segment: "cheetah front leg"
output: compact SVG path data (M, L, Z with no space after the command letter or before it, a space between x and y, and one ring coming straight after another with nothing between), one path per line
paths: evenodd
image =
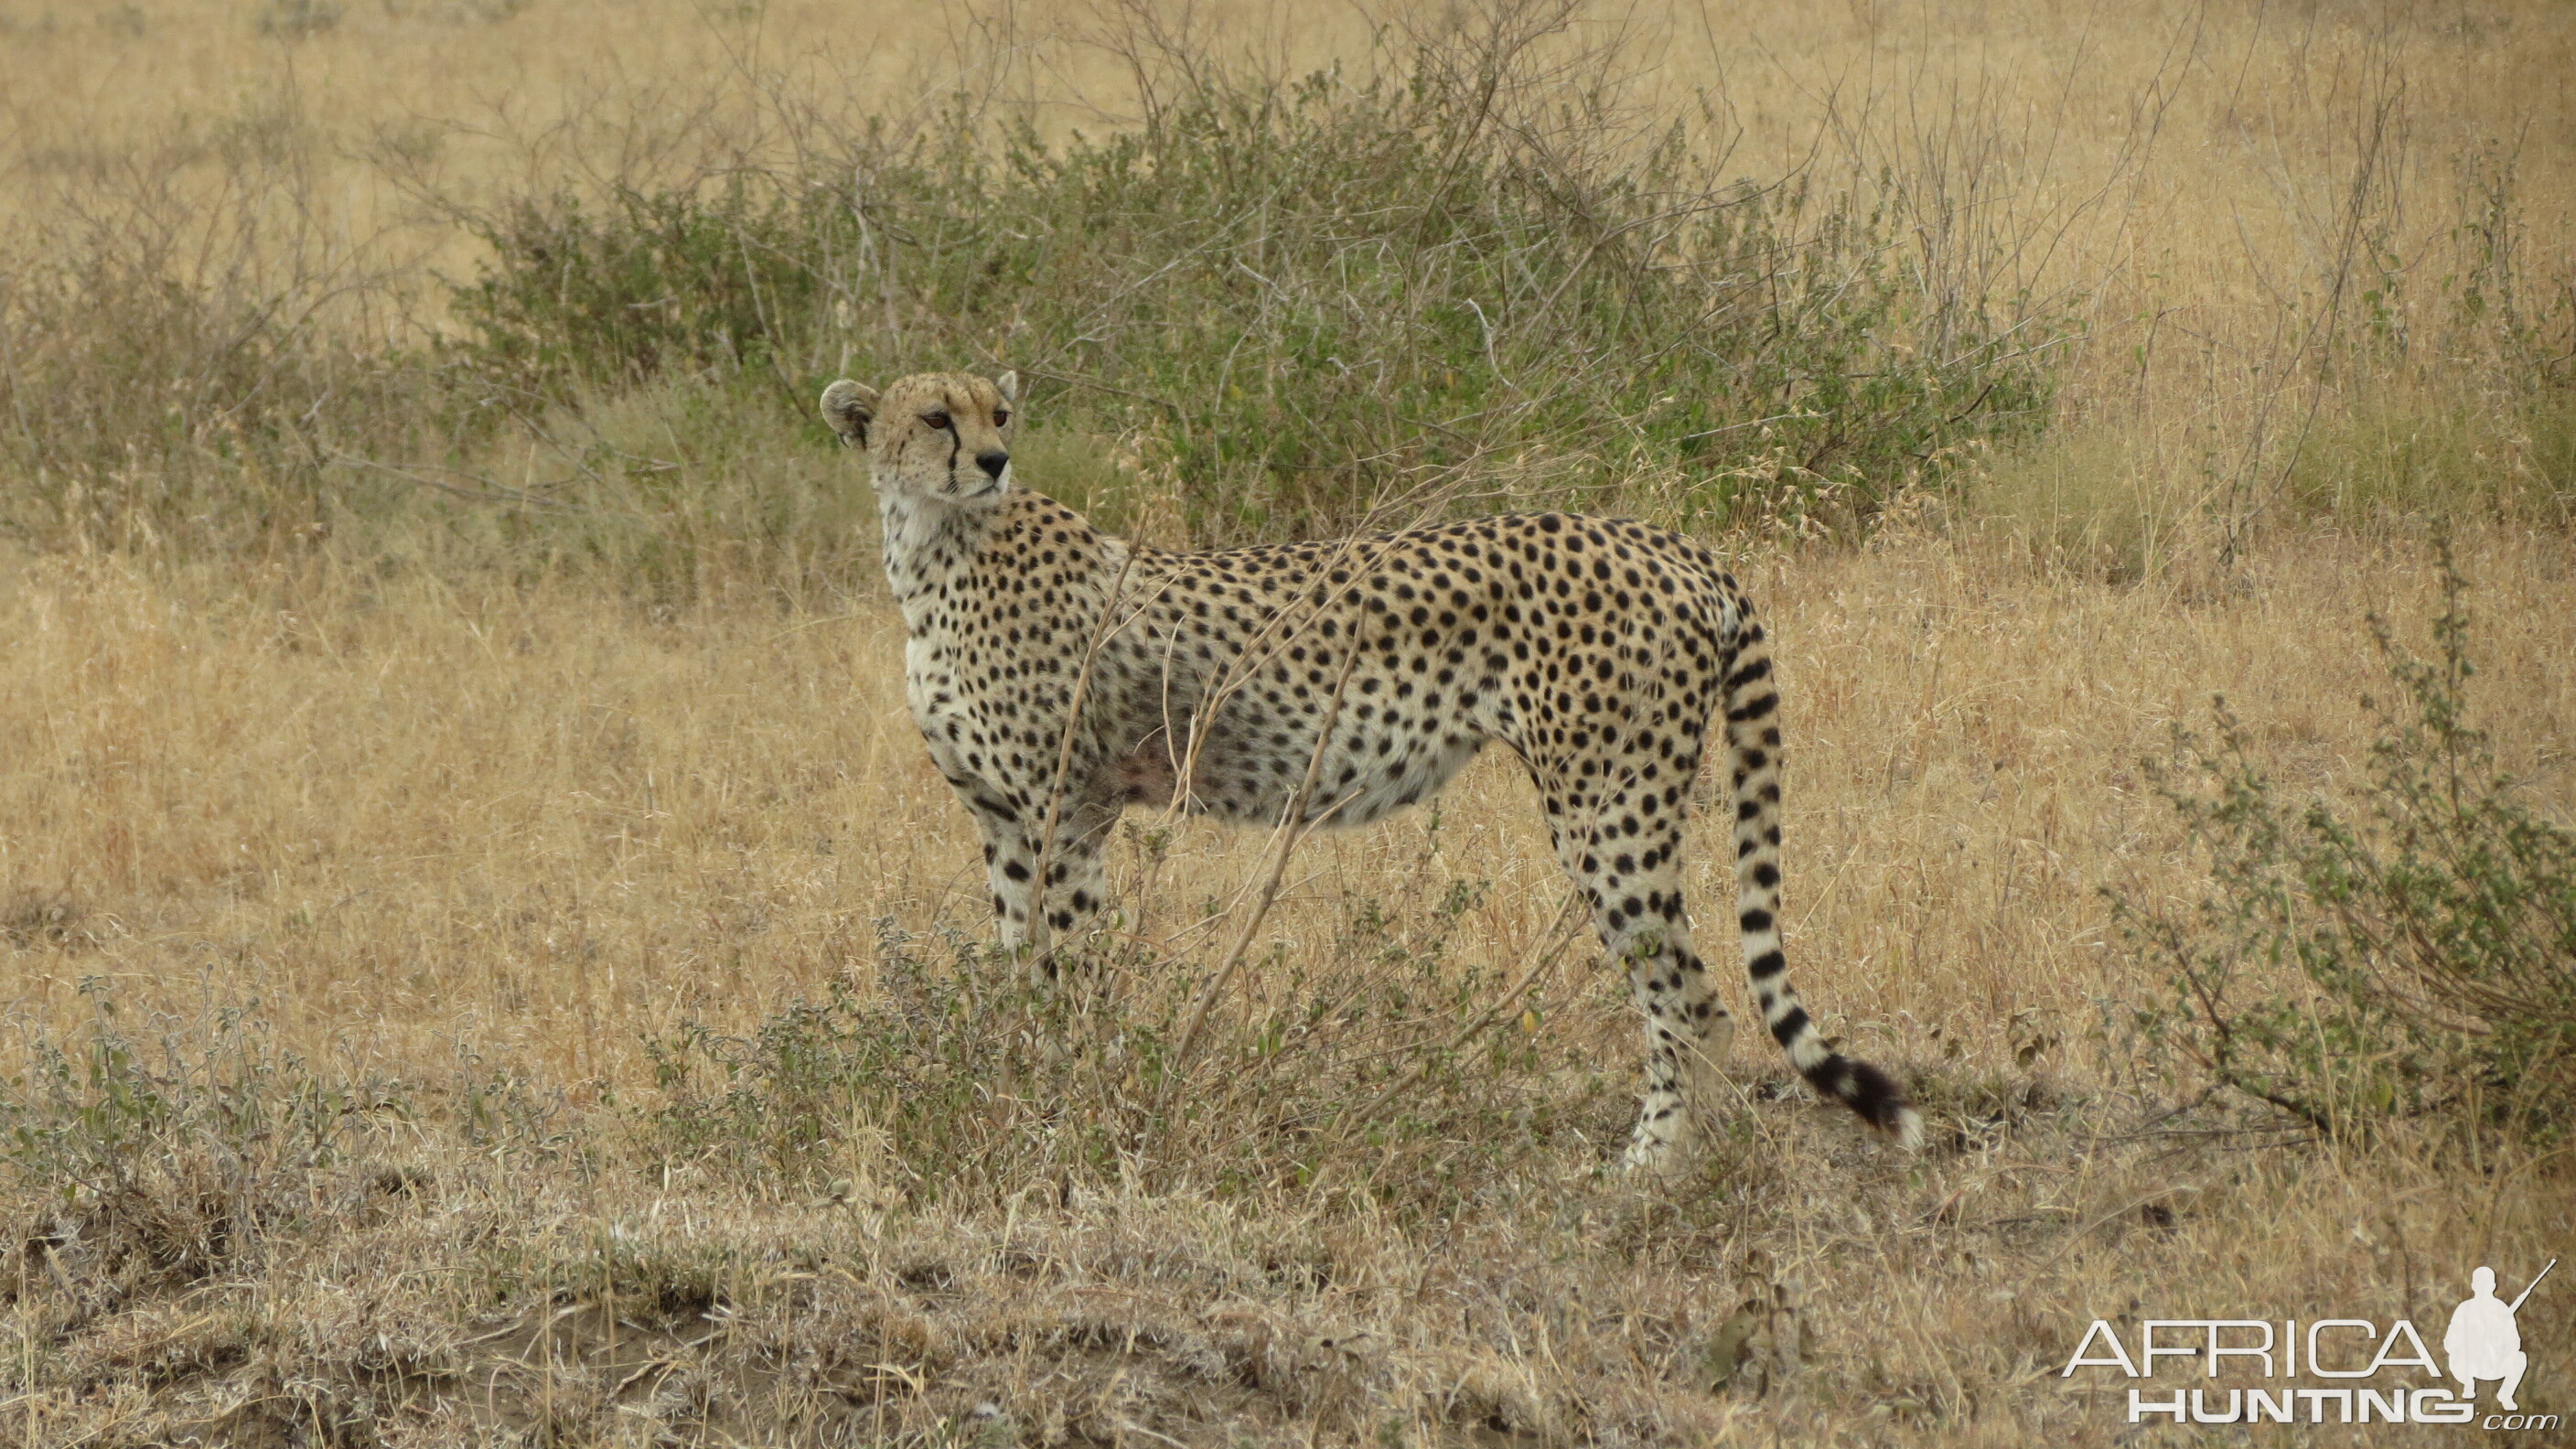
M1041 865L1046 879L1043 920L1032 938L1042 949L1051 945L1059 953L1077 941L1095 921L1106 904L1104 846L1121 810L1116 798L1095 790L1058 803L1050 830ZM1046 969L1053 972L1052 955Z
M1037 856L1011 802L980 782L950 778L962 801L976 821L982 838L999 943L1006 952L1017 953L1033 944L1031 926L1035 916Z
M1003 793L970 781L958 790L981 830L999 942L1006 951L1027 957L1033 969L1051 977L1057 955L1084 932L1107 903L1103 845L1118 813L1117 804L1084 796L1056 802L1051 823L1044 800L1026 813L1038 817L1032 822Z

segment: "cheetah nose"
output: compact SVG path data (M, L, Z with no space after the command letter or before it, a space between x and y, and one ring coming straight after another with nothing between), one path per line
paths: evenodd
M999 449L990 449L977 453L975 461L990 478L999 479L1009 462L1009 456L1006 451Z

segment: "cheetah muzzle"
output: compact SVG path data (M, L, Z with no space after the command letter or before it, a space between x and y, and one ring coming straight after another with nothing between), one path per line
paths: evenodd
M1732 789L1741 951L1762 1019L1807 1083L1913 1148L1920 1117L1885 1072L1831 1051L1786 978L1779 922L1779 726L1771 660L1751 603L1712 553L1687 537L1637 522L1555 514L1496 517L1341 540L1187 554L1156 550L1103 535L1072 509L1017 485L1010 465L1017 378L914 374L878 393L846 380L825 390L821 410L846 443L865 448L884 523L884 568L907 625L906 697L934 760L982 829L1001 941L1034 952L1083 930L1104 905L1103 842L1126 805L1166 804L1244 824L1360 826L1433 795L1489 741L1514 751L1538 788L1556 852L1645 1013L1648 1039L1643 1108L1623 1160L1630 1169L1677 1166L1693 1132L1687 1097L1705 1103L1734 1026L1694 948L1679 856L1689 796L1712 727L1723 731Z

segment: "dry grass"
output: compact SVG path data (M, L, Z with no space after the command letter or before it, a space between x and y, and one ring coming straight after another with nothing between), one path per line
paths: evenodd
M731 1032L868 965L881 919L920 935L986 926L981 866L901 702L901 625L867 586L845 601L715 603L666 619L584 590L485 586L415 571L384 579L317 564L243 584L219 565L161 578L116 559L49 559L19 571L0 622L13 643L0 714L28 746L6 762L5 877L76 902L81 950L24 977L20 1004L56 1016L86 975L173 1008L199 992L262 997L294 1048L368 1064L431 1061L459 1033L554 1082L645 1080L639 1044L692 1014ZM2216 591L2076 582L1987 545L1927 537L1754 561L1745 572L1778 622L1798 759L1792 864L1803 976L1853 1031L1929 1032L2004 1064L2007 1021L2028 1007L2050 1015L2049 1036L2080 1040L2105 983L2095 889L2161 862L2167 813L2135 771L2218 693L2277 742L2288 783L2329 786L2370 738L2355 701L2379 684L2362 617L2424 618L2425 577L2417 546L2308 538ZM1505 761L1485 760L1430 814L1310 846L1281 917L1283 939L1308 950L1332 939L1337 905L1426 857L1437 881L1493 882L1470 932L1502 968L1548 931L1561 891L1526 785ZM2576 595L2554 539L2497 532L2473 552L2486 678L2508 764L2564 798L2576 697L2563 621ZM1139 930L1184 937L1197 902L1234 896L1257 847L1219 827L1183 824ZM1724 863L1703 861L1693 881L1706 901Z
M2464 1193L2434 1147L2258 1150L2206 1113L2163 1122L2171 1091L2125 1030L2125 1005L2157 993L2107 949L2098 885L2183 889L2171 827L2134 772L2216 690L2265 727L2285 779L2328 785L2367 740L2352 700L2373 683L2362 612L2422 617L2430 584L2419 548L2320 540L2255 558L2222 593L2082 582L1979 545L1926 536L1751 564L1777 619L1794 738L1791 933L1801 981L1838 1031L1917 1078L1938 1146L1906 1163L1788 1093L1780 1064L1747 1048L1729 1068L1749 1095L1703 1177L1663 1191L1600 1183L1592 1172L1622 1130L1631 1023L1588 942L1563 952L1532 994L1544 1020L1498 1093L1566 1099L1573 1122L1462 1142L1453 1123L1273 1139L1275 1177L1226 1185L1204 1171L1240 1111L1107 1165L923 1182L853 1123L809 1179L726 1172L654 1149L652 1042L690 1022L741 1035L794 999L874 982L891 933L981 928L974 850L901 711L895 625L867 599L789 610L727 603L660 620L618 601L313 569L242 586L227 569L155 578L117 561L46 561L21 573L0 630L18 642L6 685L5 876L45 892L9 949L13 1016L77 1021L102 982L124 1016L201 1038L209 1004L256 1004L275 1041L342 1079L397 1078L421 1125L359 1131L343 1164L295 1185L286 1225L178 1297L79 1231L24 1261L129 1287L19 1297L37 1437L118 1423L136 1441L186 1423L375 1413L395 1440L542 1421L583 1442L648 1412L687 1437L934 1431L988 1401L1032 1433L1409 1432L1464 1434L1489 1421L1550 1440L1819 1431L2012 1443L2035 1431L2106 1443L2119 1414L2060 1393L2051 1374L2087 1318L2184 1301L2435 1317L2471 1260L2537 1258L2564 1240L2567 1177L2543 1158ZM1462 920L1449 971L1513 964L1545 936L1561 897L1524 784L1488 763L1428 816L1311 846L1267 926L1261 977L1222 1014L1216 1058L1251 1049L1288 978L1347 984L1353 912L1372 905L1413 930L1455 880L1492 882ZM2475 540L2491 701L2507 756L2564 801L2576 582L2555 542L2502 531ZM1258 849L1194 826L1169 847L1140 929L1186 968L1214 955L1195 903L1238 898ZM1698 1355L1748 1292L1787 1285L1805 1343L1767 1392L1708 1393ZM478 1151L431 1125L516 1093ZM1003 1082L987 1111L1067 1127Z
M2130 1025L2165 990L2113 946L2101 888L2183 895L2193 868L2140 766L2223 691L2291 787L2347 789L2370 732L2354 701L2381 683L2361 618L2431 614L2425 516L2455 516L2498 750L2545 806L2576 809L2576 580L2566 542L2567 409L2518 391L2489 331L2406 349L2338 350L2383 244L2429 337L2475 156L2504 147L2535 311L2572 272L2576 37L2548 7L1851 6L1646 7L1642 114L1707 89L1749 175L1813 150L1950 199L1908 265L2078 298L2091 324L2053 434L1860 544L1733 541L1776 626L1789 717L1789 953L1811 1006L1923 1095L1934 1147L1901 1160L1809 1104L1750 1043L1727 1068L1744 1095L1696 1178L1643 1187L1597 1176L1626 1126L1635 1025L1588 939L1556 945L1562 890L1521 780L1487 760L1431 812L1304 848L1177 1104L1117 1055L1191 1001L1257 871L1258 841L1189 824L1116 853L1134 939L1063 1025L960 947L987 916L971 834L902 709L899 628L868 557L860 479L787 436L711 449L728 420L680 385L599 401L584 423L714 498L793 492L825 543L793 569L711 507L685 590L490 563L470 542L511 517L215 559L172 546L0 553L0 992L14 1074L111 1022L144 1050L98 1082L161 1088L6 1145L0 1431L28 1443L1567 1442L2113 1443L2126 1416L2055 1377L2087 1320L2191 1313L2441 1319L2474 1263L2536 1264L2576 1242L2566 1152L2397 1132L2368 1146L2313 1144L2206 1101ZM635 179L792 150L815 116L908 112L963 82L1055 129L1110 124L1135 103L1114 60L1068 43L1099 15L1045 4L918 17L883 7L446 1L79 7L0 2L0 230L69 247L115 215L169 222L171 268L249 264L333 293L328 327L410 343L444 325L428 271L475 264L448 210L563 180ZM989 1079L900 1075L912 1119L825 1093L808 1136L726 1140L785 1100L752 1051L802 1002L912 1003L919 982L964 983L955 1026L885 1040L970 1051ZM1201 5L1205 32L1300 66L1361 43L1355 11ZM2570 1318L2525 1314L2534 1401L2560 1409ZM508 430L474 466L528 482L539 446ZM9 1089L12 1124L44 1126L40 1076ZM122 1165L68 1192L67 1151ZM294 225L241 234L218 222L265 207Z

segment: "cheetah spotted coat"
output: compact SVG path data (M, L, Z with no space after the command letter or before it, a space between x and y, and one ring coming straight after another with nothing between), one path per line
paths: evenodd
M1645 1101L1625 1159L1632 1168L1668 1165L1691 1131L1684 1098L1702 1095L1733 1028L1694 945L1679 856L1691 789L1712 727L1723 729L1731 776L1742 958L1766 1025L1808 1083L1913 1146L1918 1115L1883 1071L1830 1050L1787 980L1778 923L1780 731L1771 662L1752 605L1715 556L1688 537L1640 523L1553 513L1480 519L1344 540L1193 553L1159 551L1107 536L1056 500L1013 486L1007 456L1011 380L923 374L877 395L836 383L824 411L847 440L867 446L885 523L885 569L907 626L907 697L934 759L981 827L1002 940L1031 949L1080 931L1104 906L1102 847L1128 804L1169 805L1239 823L1361 825L1432 796L1489 742L1513 751L1538 787L1556 852L1648 1019Z

